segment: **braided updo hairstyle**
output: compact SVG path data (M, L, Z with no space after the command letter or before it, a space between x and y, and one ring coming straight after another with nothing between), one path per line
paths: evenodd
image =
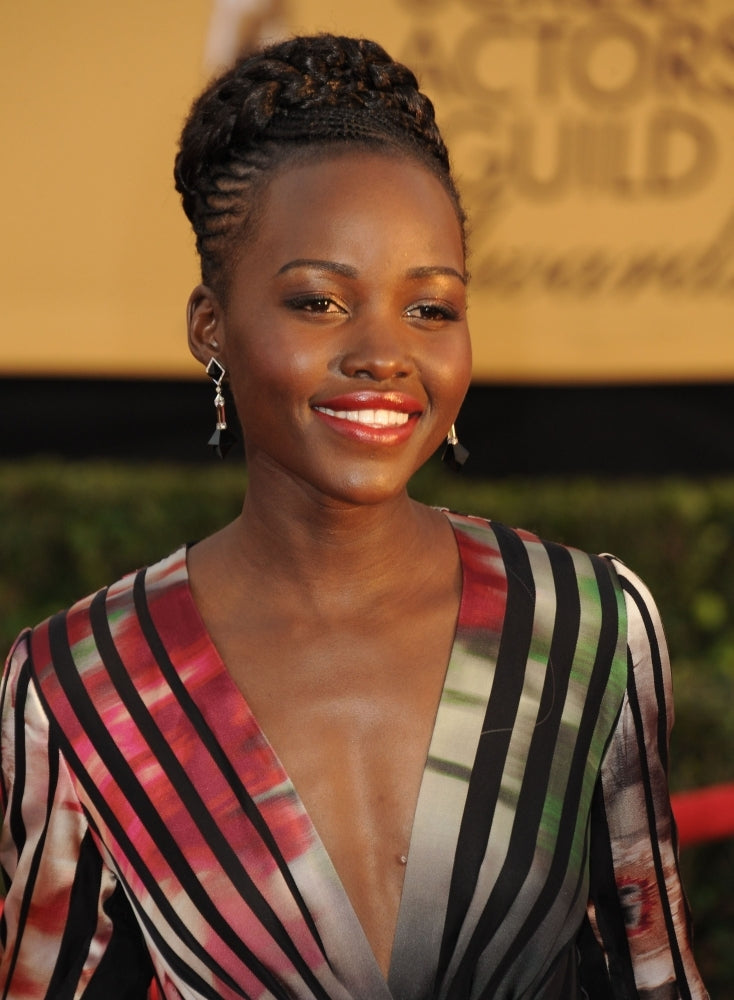
M321 156L329 149L369 149L408 155L419 161L436 175L453 201L463 233L464 216L451 173L448 153L436 124L432 102L419 91L416 78L408 68L390 58L383 48L371 41L325 34L311 37L298 37L270 46L237 62L233 68L217 79L196 99L182 133L174 171L176 186L195 233L203 281L224 297L237 245L250 236L255 228L265 187L274 169L283 163Z

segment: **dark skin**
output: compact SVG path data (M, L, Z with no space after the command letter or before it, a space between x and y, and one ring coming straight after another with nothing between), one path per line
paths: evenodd
M191 296L189 330L191 350L204 365L214 355L225 365L245 431L249 482L241 517L189 551L189 570L194 598L221 657L287 771L326 848L384 974L388 972L416 803L453 637L461 592L460 562L451 527L444 515L412 501L405 490L409 477L437 448L455 417L468 384L470 363L461 232L452 202L435 176L412 159L359 153L283 168L273 177L256 234L241 247L224 303L202 285ZM397 430L383 413L372 418L363 409L380 410L401 410ZM369 405L358 394L371 393Z

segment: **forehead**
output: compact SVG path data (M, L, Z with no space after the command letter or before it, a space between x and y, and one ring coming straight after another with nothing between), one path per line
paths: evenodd
M404 254L412 244L415 252L428 257L451 257L453 265L463 267L462 231L454 202L436 175L419 161L404 155L360 150L356 152L342 151L282 164L273 174L261 195L256 231L251 246L255 254L306 256L309 243L325 252L330 245L343 254L349 247L375 241L394 244Z

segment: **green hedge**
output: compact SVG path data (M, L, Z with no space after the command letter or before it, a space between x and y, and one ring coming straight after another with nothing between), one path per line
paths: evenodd
M651 587L661 609L673 655L677 713L672 754L672 788L690 788L734 778L734 479L622 481L532 479L491 482L452 476L435 463L416 476L411 490L419 499L536 530L545 537L595 551L612 551L639 573ZM246 479L242 466L213 464L196 467L31 462L0 466L0 641L5 649L18 631L133 568L146 564L185 541L201 537L238 514ZM734 995L734 903L728 890L734 865L734 840L685 850L683 860L697 931L697 953L713 996Z

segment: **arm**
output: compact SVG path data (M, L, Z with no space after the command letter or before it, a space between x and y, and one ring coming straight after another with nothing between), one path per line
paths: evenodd
M0 840L0 859L8 888L0 930L0 997L25 1000L71 995L97 997L97 987L110 999L144 997L153 972L138 929L132 925L128 907L113 872L104 864L64 759L55 746L49 723L34 685L28 653L27 636L22 636L9 656L0 690L1 727L0 734L1 795L4 818Z
M606 753L592 812L589 921L602 952L595 975L603 975L606 983L594 993L594 976L589 981L589 996L654 1000L704 1000L707 996L692 955L689 913L680 882L676 834L668 793L668 743L673 720L672 686L667 648L658 612L646 587L617 560L613 560L623 587L628 618L628 675L627 688L617 725Z

